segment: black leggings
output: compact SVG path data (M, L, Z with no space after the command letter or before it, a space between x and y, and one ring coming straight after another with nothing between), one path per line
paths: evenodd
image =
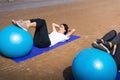
M30 19L31 22L36 22L36 28L33 40L34 40L34 44L37 48L38 47L42 48L49 47L51 43L49 38L48 33L46 22L44 19L40 19L39 18L35 19Z

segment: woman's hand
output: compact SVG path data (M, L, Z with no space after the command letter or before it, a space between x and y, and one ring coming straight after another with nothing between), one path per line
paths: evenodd
M68 37L70 37L75 31L75 29L71 29L66 35Z
M56 28L60 28L60 25L56 24L57 23L52 23L53 31L56 31Z

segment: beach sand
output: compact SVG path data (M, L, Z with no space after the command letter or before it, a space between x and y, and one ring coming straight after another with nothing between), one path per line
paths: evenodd
M55 5L46 6L38 7L23 9L18 9L10 11L4 11L0 12L0 29L4 28L6 26L11 24L11 20L14 19L16 20L21 19L41 18L47 19L46 20L49 32L52 30L51 24L54 22L59 24L63 23L67 23L68 24L70 28L75 28L76 30L77 31L73 34L82 37L70 43L69 43L50 51L23 62L19 63L17 63L7 58L0 56L0 80L64 80L63 74L65 69L72 65L72 62L76 54L81 50L88 47L91 47L91 43L98 38L101 38L104 34L113 29L114 29L119 32L120 30L120 0L86 0L80 1L78 0L78 1L70 3L59 4ZM34 35L34 29L30 29L31 34Z

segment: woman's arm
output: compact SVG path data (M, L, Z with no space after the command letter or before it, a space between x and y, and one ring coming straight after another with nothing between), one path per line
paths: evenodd
M66 35L68 37L70 37L75 31L75 29L73 29L69 31Z
M61 27L57 24L55 23L52 23L53 31L56 31L56 27L57 28Z

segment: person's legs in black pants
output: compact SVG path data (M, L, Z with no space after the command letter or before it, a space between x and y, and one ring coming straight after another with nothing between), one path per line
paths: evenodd
M103 37L98 39L92 43L92 46L96 48L99 48L99 44L103 43L107 41L108 42L112 40L117 36L117 32L114 30L112 30L110 31L103 36Z
M48 47L49 47L51 43L49 38L48 33L46 22L44 19L38 19L40 18L36 19L31 19L30 21L32 22L36 22L36 28L34 36L34 45L41 48Z

